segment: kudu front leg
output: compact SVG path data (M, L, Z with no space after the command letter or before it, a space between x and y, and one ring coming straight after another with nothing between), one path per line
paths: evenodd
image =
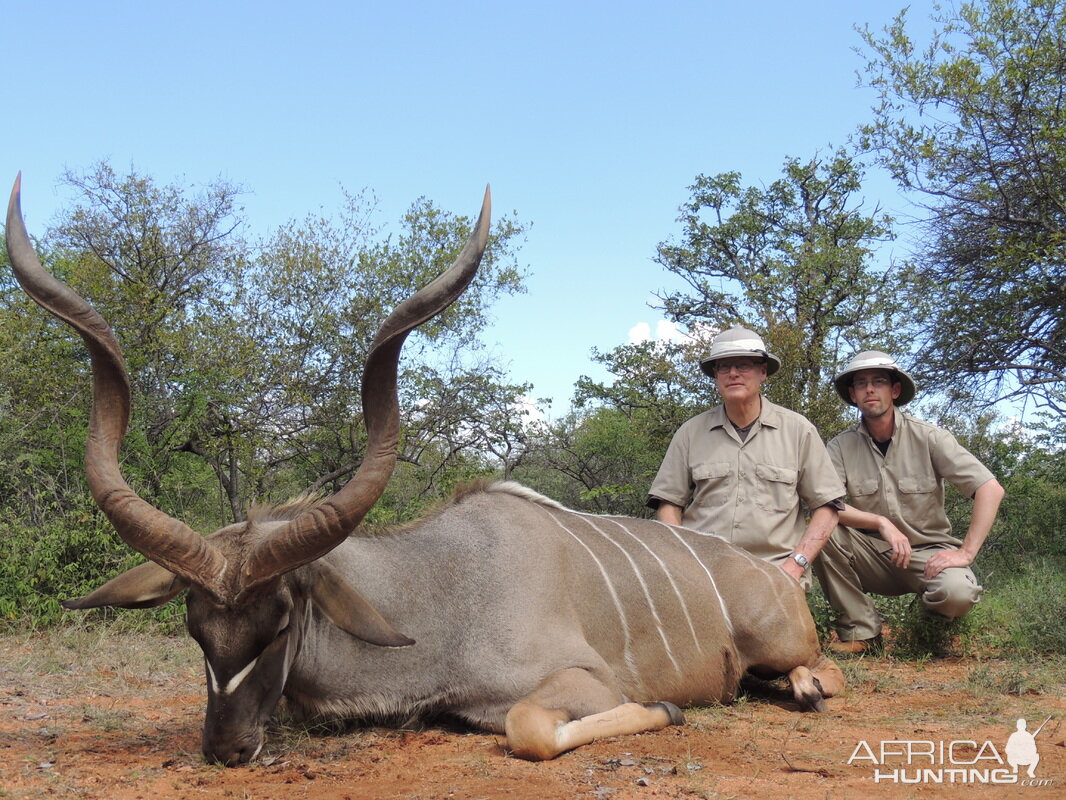
M597 739L660 729L672 724L683 724L684 718L680 710L671 703L655 703L646 706L638 703L622 703L619 693L609 688L585 669L572 668L559 671L548 676L536 690L517 702L508 712L505 722L508 749L516 756L530 760L548 760L562 753Z
M830 659L822 655L813 667L799 666L789 671L788 676L794 697L804 711L826 711L824 699L840 694L844 687L844 677L838 666Z

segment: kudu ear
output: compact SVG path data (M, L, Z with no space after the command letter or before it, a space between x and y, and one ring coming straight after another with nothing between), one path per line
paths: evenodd
M382 616L375 607L344 580L336 570L321 561L310 566L311 576L310 594L313 602L334 625L361 640L371 644L387 647L403 647L413 645L415 641L396 631Z
M153 562L147 562L117 576L86 596L60 602L64 608L74 610L104 607L140 608L149 608L163 605L187 587L187 582Z

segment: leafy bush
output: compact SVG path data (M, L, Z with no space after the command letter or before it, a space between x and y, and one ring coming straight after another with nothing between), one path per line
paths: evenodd
M1021 559L1046 556L1066 558L1066 485L1054 483L1040 476L1017 475L1005 483L1006 495L1001 506L997 521L980 557L988 561L992 569L1016 567Z
M45 522L36 525L21 519L14 509L3 508L0 525L0 628L51 625L61 621L67 612L59 605L60 601L84 595L121 572L144 560L120 540L108 521L86 495L67 512L54 507L51 514L38 514ZM131 612L148 621L160 621L170 628L181 623L183 609L180 603L171 603L147 615L142 611ZM102 610L91 613L111 617L125 612L118 610Z
M980 648L997 650L1006 655L1049 653L1066 653L1066 559L1049 558L1022 561L1013 572L1002 571L990 577L985 594L970 616L972 620L970 634L973 644Z
M889 631L889 652L895 657L903 659L919 659L950 654L965 647L974 623L972 614L959 619L950 620L928 613L916 595L903 595L896 597L877 598L876 604L885 621Z
M985 592L977 606L965 617L950 622L926 614L916 596L911 594L894 597L874 597L875 605L884 619L889 633L886 651L889 656L907 659L934 656L957 651L1022 658L1037 654L1066 654L1066 559L1043 557L1017 560L1008 571L1001 563L999 569L979 570ZM831 635L834 612L817 585L808 595L808 603L821 637L825 640Z

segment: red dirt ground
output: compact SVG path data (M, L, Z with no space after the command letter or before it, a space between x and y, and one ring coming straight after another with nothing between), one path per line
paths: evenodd
M52 635L0 638L0 798L78 798L116 800L157 800L161 798L238 798L344 800L375 798L512 798L516 800L678 798L986 798L1021 797L1051 800L1066 797L1066 703L1061 668L1044 677L1040 667L956 658L906 664L886 658L866 658L845 664L849 687L823 714L802 714L777 686L761 683L733 706L687 710L687 725L647 734L600 741L543 764L528 763L508 756L498 736L436 729L417 731L366 729L324 735L285 725L272 732L259 764L231 769L205 765L198 751L204 701L202 672L193 646L187 640L116 635L56 644ZM1050 716L1038 739L1037 785L951 784L878 782L869 758L848 763L862 740L876 753L885 741L973 742L955 746L956 761L977 760L976 768L1013 770L994 761L993 751L1006 760L1005 743L1019 717L1028 719L1030 732ZM886 773L905 765L898 759L879 768Z

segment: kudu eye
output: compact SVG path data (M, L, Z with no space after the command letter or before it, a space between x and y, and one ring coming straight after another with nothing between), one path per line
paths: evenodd
M275 641L287 635L291 627L291 621L289 615L286 615L281 621L278 626L277 631L274 637Z

